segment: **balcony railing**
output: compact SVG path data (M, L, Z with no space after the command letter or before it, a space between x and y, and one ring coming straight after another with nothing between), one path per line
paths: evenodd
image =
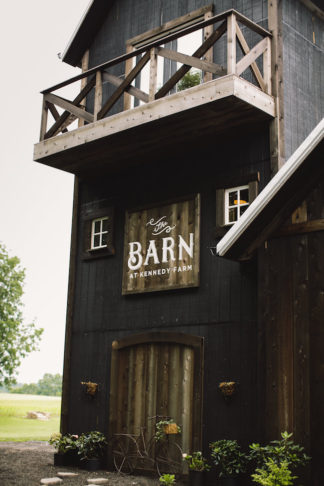
M77 120L81 121L81 124L94 122L107 116L117 101L126 93L146 103L165 97L192 67L211 74L203 76L205 81L231 74L241 76L247 69L251 70L256 85L265 93L271 95L271 33L239 13L232 9L225 12L168 35L156 41L90 69L68 80L43 91L43 106L40 137L40 141L47 139L68 131L67 127ZM208 36L201 45L191 56L163 47L167 43L210 25ZM157 55L181 64L180 68L168 79L162 87L157 88ZM226 35L227 61L225 66L206 60L207 53L214 49L215 44ZM84 79L80 93L71 101L52 93L59 89L67 86ZM148 62L150 66L149 85L149 93L131 85ZM121 63L124 67L126 62L133 57L135 61L140 58L134 67L121 78L109 73L109 69ZM243 24L247 28L257 34L258 40L254 46L249 46L239 24ZM94 90L93 112L89 112L85 107L85 98ZM114 92L104 99L103 83L109 83L116 87ZM55 122L49 127L48 111L52 116ZM237 44L241 47L242 56L238 61ZM65 110L60 114L57 108ZM256 62L259 57L261 62ZM215 58L213 54L209 58Z

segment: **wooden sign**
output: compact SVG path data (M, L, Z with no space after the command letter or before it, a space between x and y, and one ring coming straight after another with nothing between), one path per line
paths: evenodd
M189 198L170 203L161 204L160 206L126 212L123 276L123 294L139 293L199 286L200 214L200 201L199 194Z

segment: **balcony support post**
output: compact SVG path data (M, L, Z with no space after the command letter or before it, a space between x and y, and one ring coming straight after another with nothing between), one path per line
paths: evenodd
M210 25L205 27L203 33L204 37L204 41L205 41L212 35L213 31L213 25ZM211 48L205 53L204 60L205 60L212 63L213 61L213 48ZM212 80L214 78L213 77L212 73L208 72L204 72L203 75L203 82L207 82ZM211 10L207 12L206 12L204 16L204 20L206 20L212 17L212 12Z
M158 63L157 56L157 49L153 47L150 51L150 68L149 89L149 101L153 101L155 98L156 89L157 85L157 61Z
M269 37L264 38L266 39L267 46L263 54L263 74L265 86L265 92L270 95L272 94L272 89L271 82L272 84L271 73L271 41Z
M236 74L236 18L234 14L230 14L227 18L227 74Z
M43 141L45 139L46 129L47 131L48 112L48 107L47 103L45 99L45 95L43 95L42 115L41 118L40 138L40 141Z
M102 74L100 70L98 70L96 74L95 96L94 99L94 121L98 120L97 119L98 112L101 110L102 106Z

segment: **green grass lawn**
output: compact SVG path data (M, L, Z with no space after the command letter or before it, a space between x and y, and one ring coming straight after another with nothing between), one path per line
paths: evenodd
M29 395L0 393L0 441L11 441L46 440L54 433L59 432L60 413L61 403L61 397L53 397L33 395ZM50 419L46 421L25 418L29 411L50 412Z

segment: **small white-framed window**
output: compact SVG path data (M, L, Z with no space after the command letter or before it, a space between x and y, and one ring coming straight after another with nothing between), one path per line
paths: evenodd
M108 243L108 217L103 217L92 220L91 231L91 250L106 248Z
M242 215L249 206L249 186L247 185L231 188L225 189L225 202L224 206L225 214L225 225L231 225L235 223Z

